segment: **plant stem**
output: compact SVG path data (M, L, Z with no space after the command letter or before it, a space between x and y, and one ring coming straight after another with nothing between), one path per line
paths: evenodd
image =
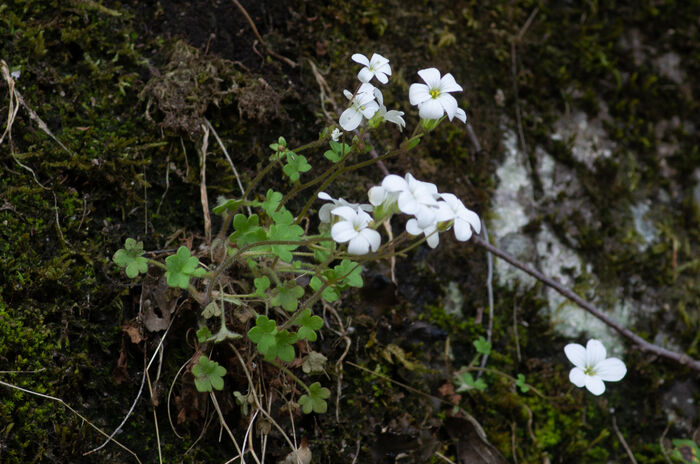
M673 361L677 362L694 370L700 372L700 361L696 360L684 353L679 353L648 342L635 333L611 319L611 318L584 300L570 289L516 259L502 250L488 243L474 235L473 240L475 244L485 249L491 253L534 277L575 303L588 312L615 330L623 336L634 342L642 350Z

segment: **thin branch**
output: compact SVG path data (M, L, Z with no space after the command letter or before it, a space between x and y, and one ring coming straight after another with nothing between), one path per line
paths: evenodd
M696 371L700 372L700 361L696 360L684 353L679 353L656 345L645 340L641 337L625 327L624 327L583 299L571 290L565 287L561 284L538 271L521 262L507 253L475 236L473 239L474 243L519 269L529 274L553 289L579 306L612 328L620 334L633 342L642 350L679 363Z
M245 17L252 29L254 34L261 44L267 53L280 60L284 62L293 68L297 67L297 63L275 52L267 46L265 42L259 32L255 24L250 16L243 6L240 4L238 0L233 0L234 3Z
M492 281L493 277L493 259L490 253L487 256L487 289L489 308L489 319L487 329L487 341L491 344L492 340L494 317L494 302ZM489 237L485 223L482 220L482 234L486 243L489 243ZM481 363L481 367L484 368L489 356L488 352L483 355ZM477 378L481 377L481 371L477 373Z
M634 455L628 445L617 425L615 415L612 415L612 425L615 432L617 436L624 448L633 464L637 464L637 461Z
M208 148L208 142L210 130L206 125L202 124L201 126L203 131L202 145L200 151L200 194L204 220L204 224L206 243L211 244L211 220L206 183L206 160Z

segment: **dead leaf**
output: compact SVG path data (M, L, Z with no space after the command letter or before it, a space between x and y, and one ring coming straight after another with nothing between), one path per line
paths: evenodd
M127 321L127 322L123 324L122 329L125 333L126 332L130 339L133 344L139 344L143 339L139 326L135 322L131 321Z
M463 464L479 463L488 464L507 464L507 460L503 456L498 449L488 442L486 435L478 421L472 416L460 410L459 416L451 416L446 418L444 425L451 438L456 441L458 463Z

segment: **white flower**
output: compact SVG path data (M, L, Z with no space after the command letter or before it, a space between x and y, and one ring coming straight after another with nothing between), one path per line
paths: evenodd
M370 81L375 76L382 84L386 84L388 81L388 76L392 74L388 59L376 53L374 53L369 61L366 56L358 53L352 55L352 60L364 66L358 74L358 79L362 82L366 83Z
M480 233L481 223L479 216L474 212L465 207L461 200L454 195L449 193L444 193L440 195L454 215L454 222L453 227L456 239L460 241L467 241L472 235L472 229L477 233Z
M342 134L342 130L341 132L338 128L336 128L332 131L331 135L331 139L335 142L337 142L340 138Z
M341 206L347 206L353 209L369 212L373 211L373 207L371 205L363 204L350 203L342 198L336 199L333 198L325 192L320 192L317 198L328 201L332 203L327 203L321 206L318 213L320 221L324 223L331 223L331 211L335 208Z
M439 236L437 230L437 223L434 222L429 224L424 228L421 228L418 224L418 220L414 218L407 220L406 227L406 231L413 236L423 234L427 237L426 241L428 245L432 248L436 248L439 243Z
M354 97L349 91L345 90L344 94L350 101L351 106L342 113L339 120L341 127L346 131L351 131L357 128L362 121L363 117L370 119L376 113L379 108L378 104L374 99L374 87L370 84L366 83L361 85Z
M412 105L418 105L419 109L419 116L423 119L430 119L434 120L439 119L446 113L450 121L456 116L461 120L466 121L466 115L463 110L459 109L456 99L449 92L463 91L462 87L457 84L453 76L449 72L441 77L439 71L435 68L429 68L418 71L418 75L424 80L426 84L415 83L410 86L409 91L409 98Z
M418 219L413 218L408 220L406 224L406 231L413 236L423 234L427 237L426 243L432 248L436 248L439 243L438 226L439 223L454 219L454 213L445 201L439 201L431 208L434 215L433 221L426 224L421 224Z
M391 122L399 126L401 132L406 125L405 121L402 117L404 114L404 112L396 110L387 110L383 103L383 96L380 90L375 88L375 98L378 102L379 108L376 114L384 120Z
M437 187L433 184L416 180L410 173L406 173L405 179L397 175L389 175L384 178L381 186L388 193L394 193L398 194L397 201L398 209L403 213L415 216L419 226L422 230L430 224L435 222L437 209L437 203L436 199L438 195Z
M348 242L348 253L358 255L362 255L367 254L370 250L373 252L379 248L381 241L381 235L375 230L368 228L368 226L372 221L372 217L364 211L360 209L354 209L348 206L340 206L332 209L331 214L338 216L343 219L332 226L331 231L331 237L338 243L343 243Z
M570 381L579 388L585 386L593 395L601 395L605 390L604 381L619 381L626 375L626 366L619 358L606 358L606 349L599 340L592 339L587 342L585 349L582 345L574 343L566 345L564 349L567 358L573 363L575 367L571 369L569 376Z

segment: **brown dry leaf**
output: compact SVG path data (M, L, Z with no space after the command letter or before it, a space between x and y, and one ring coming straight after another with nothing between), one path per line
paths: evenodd
M114 382L118 385L131 379L127 371L127 360L126 353L123 346L118 359L117 364L112 373Z
M168 287L166 279L163 275L160 279L147 278L143 280L142 289L142 299L143 303L141 316L144 325L149 332L154 332L168 329L172 315L177 307L177 299L180 293L179 289L172 289Z
M460 415L449 417L445 420L444 425L451 438L456 441L457 457L460 464L482 463L487 464L507 464L507 460L503 456L498 449L488 442L486 435L478 421L472 416L460 410Z
M312 454L307 441L306 438L302 438L300 445L297 450L292 452L288 454L284 460L278 461L278 464L310 464L312 456Z
M122 330L127 333L130 339L133 344L139 344L144 339L141 334L139 326L133 321L128 321L122 326Z

